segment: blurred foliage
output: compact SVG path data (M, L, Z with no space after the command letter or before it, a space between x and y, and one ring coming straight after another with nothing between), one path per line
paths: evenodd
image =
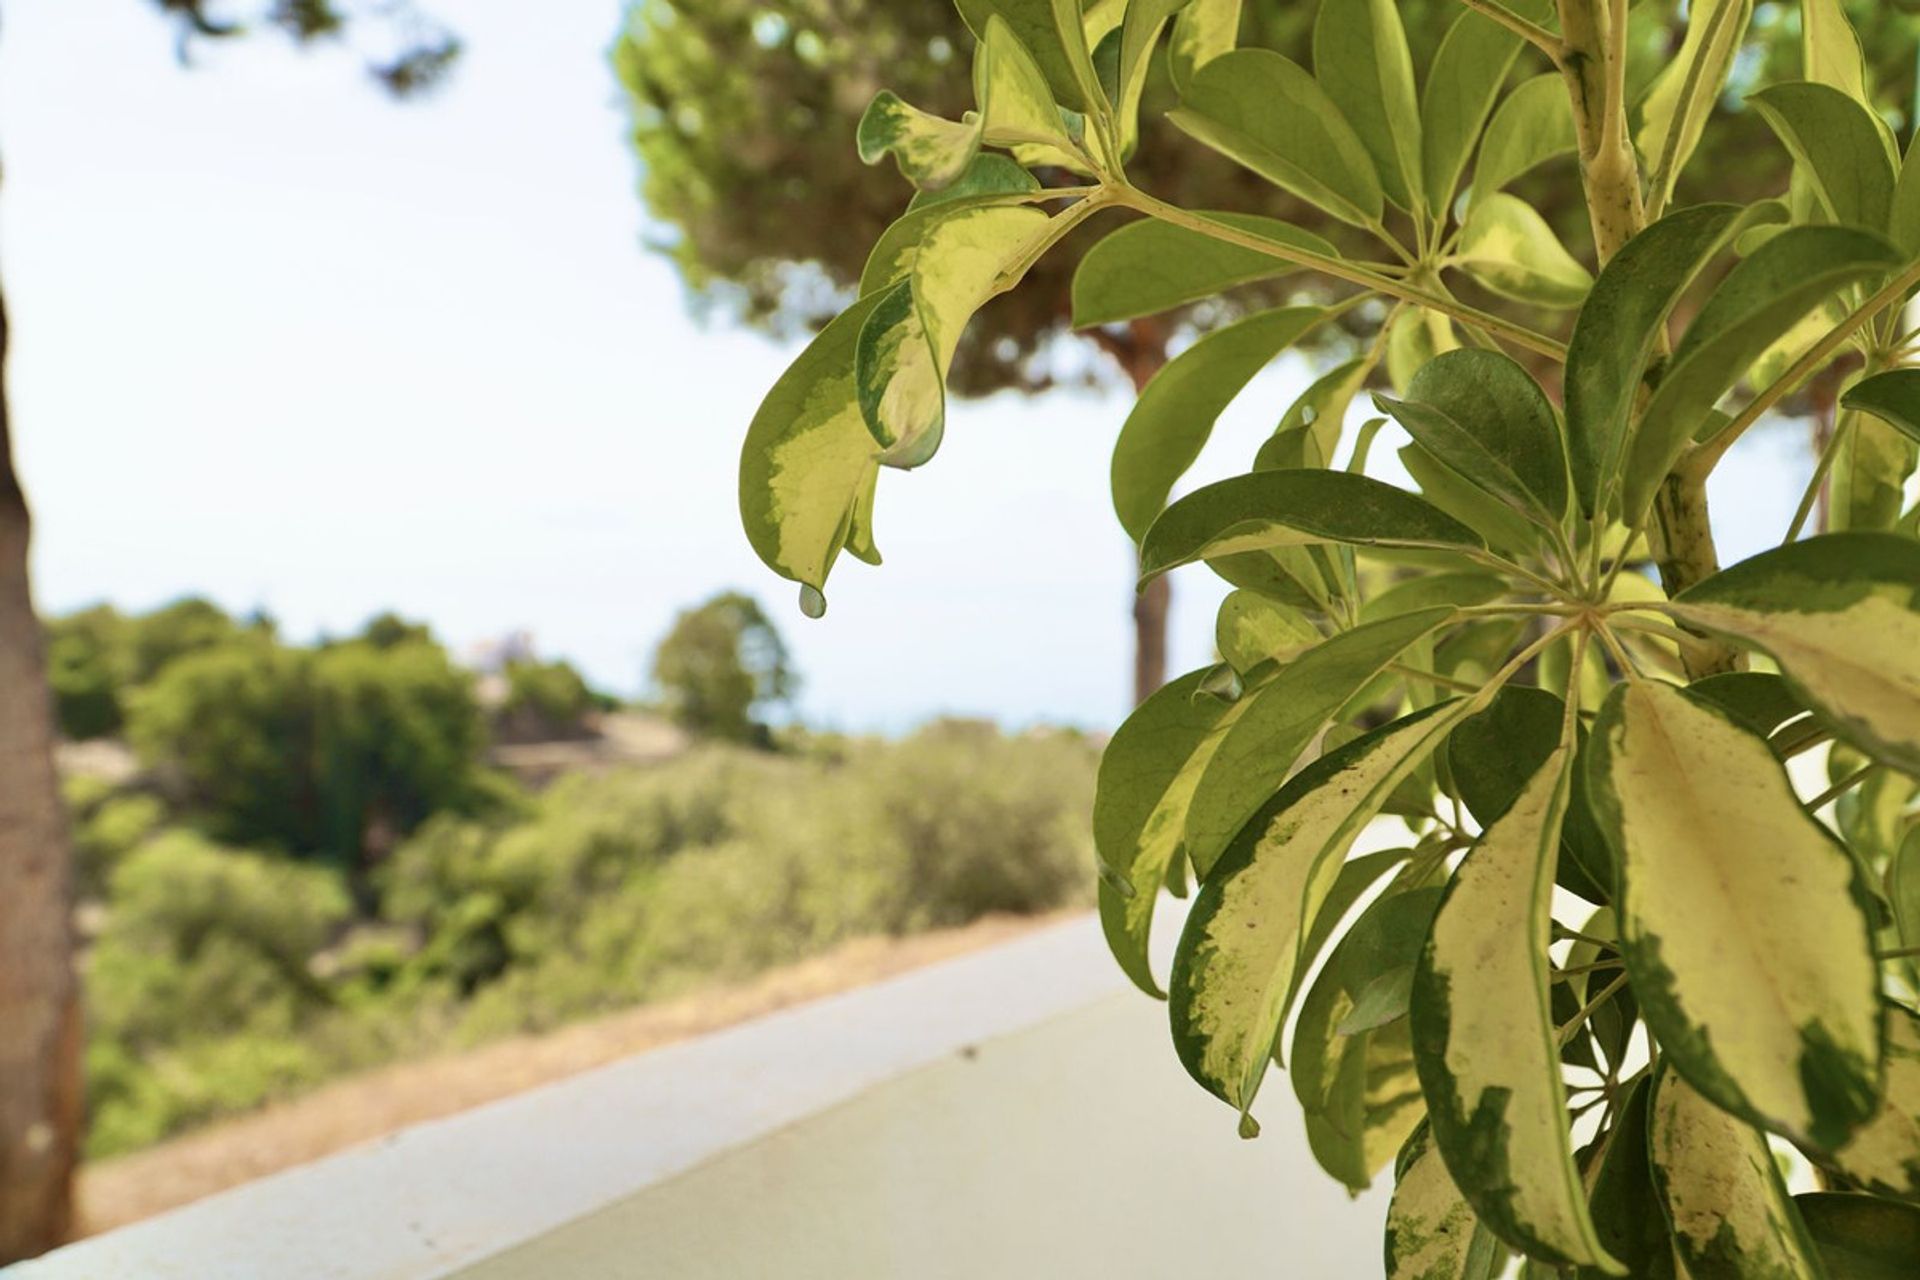
M195 40L225 40L265 28L276 29L302 45L347 39L350 33L362 43L362 55L373 78L398 98L430 91L445 80L462 52L459 38L408 0L265 0L246 6L222 0L152 0L160 10L178 23L180 55L186 59Z
M973 105L967 68L973 41L952 4L896 0L630 0L613 59L626 90L645 206L665 231L659 246L675 263L697 300L782 334L818 327L844 306L870 247L905 208L913 190L903 181L876 180L854 153L855 124L882 87L931 112L954 120ZM1041 355L1067 329L1069 283L1083 253L1111 225L1098 220L1047 256L1015 291L989 302L965 333L950 384L960 394L1042 389L1071 368ZM1351 229L1178 136L1163 114L1175 101L1162 56L1157 57L1141 112L1142 138L1128 175L1143 189L1186 209L1234 209L1283 218L1342 245L1354 244ZM1745 86L1798 73L1798 5L1757 5L1746 54L1722 110L1740 125L1706 135L1715 190L1682 189L1682 200L1748 200L1784 190L1790 161L1761 122L1739 108ZM1908 6L1846 0L1873 65L1883 111L1896 125L1907 122L1915 97ZM1316 4L1291 0L1245 0L1240 45L1272 48L1307 66ZM1590 244L1576 170L1570 158L1544 166L1515 189L1545 214L1571 247ZM1457 0L1401 0L1399 7L1416 65L1424 67L1461 8ZM1163 348L1174 327L1163 320L1091 336L1124 363ZM1633 82L1643 87L1676 50L1650 46L1634 50ZM1215 302L1179 318L1205 329L1239 312ZM1364 337L1381 317L1361 308L1342 323ZM1324 299L1329 285L1292 280L1281 291ZM1274 286L1250 286L1233 294L1241 302L1266 296ZM1344 348L1343 328L1329 325L1320 339ZM1523 57L1512 75L1517 79L1544 69ZM1682 0L1643 0L1643 4L1678 11Z
M115 856L107 918L87 970L94 1034L88 1060L92 1154L126 1152L184 1128L400 1055L553 1025L793 961L858 936L961 924L990 912L1037 912L1086 902L1092 882L1090 814L1096 747L1074 734L1004 735L987 724L943 721L899 743L837 738L821 749L779 754L714 745L655 768L565 779L540 796L482 819L434 816L377 871L375 899L356 917L340 875L169 830ZM90 826L115 803L91 796Z
M484 733L470 678L431 640L408 639L384 647L363 639L310 651L281 646L264 637L252 636L177 659L134 695L128 710L128 736L145 759L177 774L192 805L206 813L208 829L220 839L353 859L378 854L436 810L467 806L480 794L477 761Z
M679 615L654 656L653 678L669 715L695 733L737 742L770 743L770 731L759 717L789 701L799 686L779 632L751 596L729 591Z
M503 673L506 687L504 698L495 715L494 734L504 741L538 741L581 736L588 731L588 720L594 713L618 709L618 700L594 691L577 669L567 662L518 659L506 663Z

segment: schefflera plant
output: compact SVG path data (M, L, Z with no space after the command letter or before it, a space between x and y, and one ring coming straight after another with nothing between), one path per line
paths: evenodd
M1175 309L1243 283L1309 273L1346 291L1336 302L1258 310L1201 337L1161 371L1120 428L1112 460L1113 503L1147 578L1199 562L1234 585L1218 616L1218 664L1182 677L1137 708L1105 752L1095 815L1101 918L1118 963L1144 991L1166 996L1178 1059L1255 1134L1254 1103L1285 1065L1318 1162L1354 1190L1393 1169L1385 1265L1391 1277L1493 1277L1523 1255L1528 1275L1767 1278L1920 1275L1920 835L1920 541L1903 493L1920 437L1920 385L1906 303L1920 280L1920 167L1871 107L1860 48L1837 0L1803 0L1803 78L1747 93L1793 161L1791 189L1752 206L1675 203L1675 193L1738 59L1751 0L1629 7L1625 0L1469 0L1425 67L1415 67L1393 0L1320 0L1309 69L1267 49L1237 47L1239 0L959 0L974 34L975 111L945 121L882 92L858 130L867 160L890 158L919 191L873 252L856 300L783 375L749 428L740 497L751 542L815 615L840 552L873 562L877 474L931 459L943 434L946 372L967 319L1082 223L1130 211L1085 257L1073 291L1077 321L1102 325ZM1706 505L1706 479L1742 434L1815 376L1844 378L1843 410L1779 547L1722 570ZM1387 309L1371 345L1288 406L1247 472L1169 500L1227 404L1277 355L1368 299ZM1343 224L1341 244L1256 212L1177 209L1130 183L1125 170L1150 79L1187 135ZM1577 255L1509 184L1562 155L1578 170L1592 236ZM1156 903L1196 882L1164 991L1148 953ZM1387 417L1411 440L1398 455L1417 492L1369 476L1369 449ZM1802 1152L1821 1190L1790 1196L1777 1157ZM1645 84L1629 72L1629 47L1678 49ZM1359 839L1389 820L1405 827L1404 848ZM1348 430L1349 405L1366 395L1380 414ZM1805 537L1820 492L1824 532Z

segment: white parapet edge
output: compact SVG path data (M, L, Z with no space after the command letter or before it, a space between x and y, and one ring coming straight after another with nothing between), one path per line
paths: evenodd
M1127 985L1105 950L1096 921L1088 915L976 953L581 1074L280 1173L0 1271L9 1280L437 1280L979 1042L1018 1032L1109 997Z

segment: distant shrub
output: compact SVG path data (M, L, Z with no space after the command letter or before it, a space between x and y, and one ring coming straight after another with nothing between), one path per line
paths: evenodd
M138 845L160 830L169 815L165 803L156 796L141 792L112 792L90 804L70 804L73 814L72 837L77 888L83 896L98 897L106 892L113 871Z
M145 757L182 775L190 803L205 812L209 828L221 839L352 858L381 851L437 810L459 808L474 797L483 732L469 677L436 645L411 639L385 647L361 640L310 651L285 648L257 635L177 659L132 700L129 735Z
M351 901L338 874L264 855L219 846L194 833L176 830L157 836L130 853L113 872L107 924L91 954L87 969L88 1007L99 1031L122 1045L137 1048L248 1026L285 1032L330 1000L308 968L313 956L351 917Z
M120 694L126 679L124 653L129 623L112 608L102 605L53 620L46 625L46 661L59 729L63 736L77 742L118 733L125 717Z
M562 661L515 660L508 663L504 671L506 694L497 714L496 735L511 740L537 740L576 736L582 732L588 715L605 707L607 700L596 694L572 664Z

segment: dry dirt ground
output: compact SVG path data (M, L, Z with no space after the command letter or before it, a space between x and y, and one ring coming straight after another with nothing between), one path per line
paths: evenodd
M908 937L859 939L811 960L740 983L586 1022L545 1034L507 1039L460 1054L402 1063L339 1081L298 1098L182 1136L144 1151L86 1166L79 1184L81 1235L97 1233L185 1204L224 1189L371 1140L406 1126L442 1117L646 1050L736 1024L788 1006L863 985L1003 941L1065 917L990 917L963 928Z

